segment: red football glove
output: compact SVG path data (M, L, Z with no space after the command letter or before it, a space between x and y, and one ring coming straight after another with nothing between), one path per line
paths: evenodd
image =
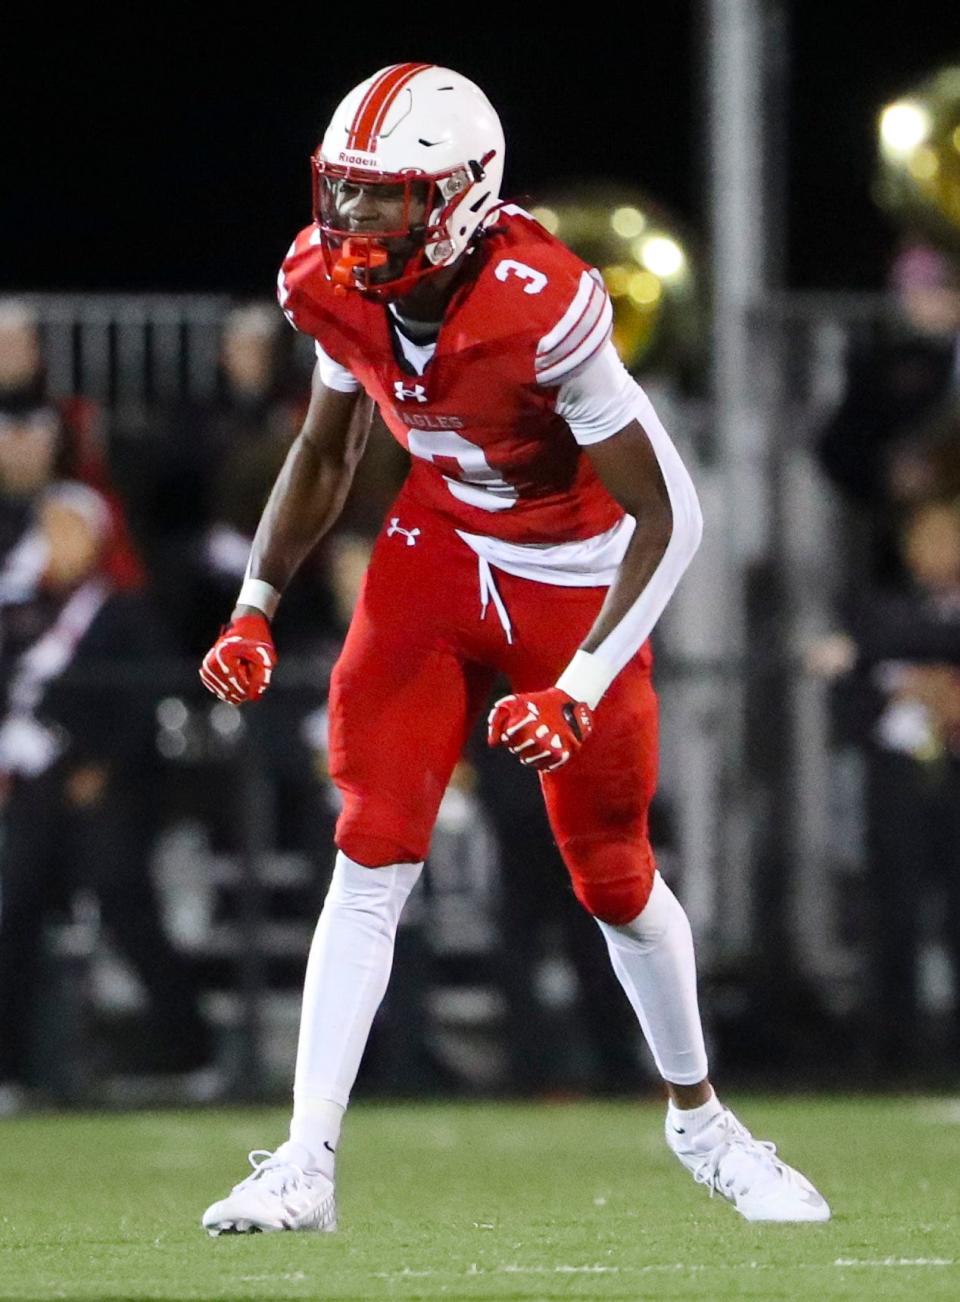
M574 701L567 693L555 686L542 691L520 695L509 695L496 702L488 717L488 742L490 746L503 745L524 764L544 773L560 767L579 749L593 729L593 714L587 703Z
M263 694L270 682L277 658L269 623L264 615L248 614L236 619L224 628L216 642L204 658L199 673L201 680L208 689L222 700L236 705L257 699Z

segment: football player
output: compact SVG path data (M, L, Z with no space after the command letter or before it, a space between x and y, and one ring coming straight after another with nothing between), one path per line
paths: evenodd
M314 338L317 357L309 411L264 510L232 620L205 658L200 677L219 698L238 705L266 691L277 660L269 622L298 565L337 519L364 447L372 398L393 435L411 454L411 469L378 538L330 691L330 770L344 800L336 831L338 857L306 969L289 1141L250 1160L256 1169L202 1216L209 1233L335 1228L334 1166L342 1119L375 1013L386 990L400 912L423 867L437 810L468 732L500 673L513 688L490 712L488 740L538 772L552 827L579 901L596 919L667 1087L666 1142L695 1179L725 1196L749 1220L821 1221L830 1208L811 1183L747 1130L717 1098L708 1077L689 920L655 866L646 823L657 771L657 709L648 636L701 539L701 518L695 488L648 398L623 367L610 340L612 309L602 278L521 209L499 199L505 144L498 116L478 86L449 69L420 62L388 66L353 89L339 105L312 161L314 221L296 236L279 273L279 302L291 323Z

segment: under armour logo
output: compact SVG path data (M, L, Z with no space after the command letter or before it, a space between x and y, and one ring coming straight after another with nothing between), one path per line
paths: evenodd
M395 394L396 398L401 401L412 399L418 402L423 403L427 402L424 385L420 384L415 384L410 390L404 386L403 382L398 380L394 382Z
M407 547L416 545L416 539L420 534L420 530L417 526L411 530L404 529L400 526L398 517L392 517L387 533L388 537L397 534L405 535Z

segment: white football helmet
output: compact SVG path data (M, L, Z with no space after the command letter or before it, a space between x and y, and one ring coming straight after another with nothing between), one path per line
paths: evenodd
M385 300L405 293L423 278L455 262L466 249L485 216L498 203L504 163L504 139L499 117L481 90L464 76L445 68L423 63L405 63L386 67L351 90L338 107L312 160L314 219L318 227L328 275L342 290L355 289Z

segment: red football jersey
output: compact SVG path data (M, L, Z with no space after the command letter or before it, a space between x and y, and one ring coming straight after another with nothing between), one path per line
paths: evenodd
M446 310L433 357L419 375L402 354L385 306L354 291L338 294L325 276L317 228L311 225L298 234L282 266L278 282L278 299L292 325L315 338L334 361L349 370L376 402L387 426L413 457L405 491L464 530L516 543L551 544L593 537L615 526L625 512L606 490L555 406L558 389L569 370L579 367L604 345L610 333L612 313L602 278L524 211L509 204L497 210L468 258L466 274Z

